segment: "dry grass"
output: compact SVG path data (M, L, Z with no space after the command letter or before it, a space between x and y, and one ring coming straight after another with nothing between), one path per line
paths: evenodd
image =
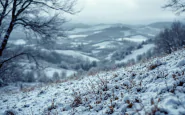
M152 70L158 67L160 65L154 64L153 64L149 66L148 69L148 70Z

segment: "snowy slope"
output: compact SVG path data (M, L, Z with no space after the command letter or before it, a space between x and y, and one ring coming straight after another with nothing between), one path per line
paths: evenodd
M121 63L126 62L132 59L136 60L137 56L140 55L144 54L145 53L149 50L153 48L155 45L153 44L146 44L148 45L143 45L143 48L132 51L132 53L131 54L126 56L123 60L119 61L116 61L116 65L117 64Z
M119 115L163 115L167 114L172 115L184 115L185 111L185 49L183 49L166 56L153 59L146 62L148 63L140 63L126 68L122 68L115 70L107 72L103 72L93 76L89 76L76 80L67 81L62 83L52 84L45 86L40 87L40 86L29 88L23 86L21 92L18 88L18 86L11 86L5 87L0 89L0 115L4 113L7 110L14 112L17 112L17 115L104 115L108 114Z

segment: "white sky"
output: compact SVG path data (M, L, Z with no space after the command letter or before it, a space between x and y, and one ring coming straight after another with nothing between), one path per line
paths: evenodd
M135 24L144 24L159 21L172 21L178 18L180 18L171 11L166 9L160 8L168 1L166 0L78 0L78 7L83 8L81 12L72 17L72 22L85 23L116 23Z

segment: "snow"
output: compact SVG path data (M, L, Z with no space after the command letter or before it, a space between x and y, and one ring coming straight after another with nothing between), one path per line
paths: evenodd
M25 45L26 43L26 41L22 39L18 39L20 40L9 41L12 43L16 45Z
M101 51L97 50L92 50L92 53L95 54L99 53Z
M185 59L183 60L179 62L178 61L177 67L180 67L185 65Z
M152 34L148 34L148 36L156 37L155 36L157 35Z
M111 60L112 55L116 52L113 52L109 54L108 55L105 59L107 60Z
M62 54L71 56L75 57L82 58L85 60L87 60L87 59L92 62L93 61L99 61L99 59L92 57L86 55L81 52L72 50L55 50L55 52Z
M71 45L74 47L78 47L80 45L86 45L90 43L85 42L81 43L83 42L71 42Z
M119 38L118 41L126 40L136 42L143 42L149 39L141 35L135 35L137 36L132 36L128 38Z
M31 87L23 85L21 91L19 85L14 85L0 88L0 115L2 115L7 111L11 111L17 113L21 115L56 115L105 115L109 114L116 115L122 115L126 114L133 115L146 115L150 114L155 115L183 115L185 112L185 66L183 65L179 67L177 65L184 59L185 55L185 48L165 56L149 60L145 63L139 63L130 67L120 68L113 71L101 72L95 75L91 76L86 76L82 78L75 80L71 80L64 82L46 85L35 85L35 87ZM158 66L156 69L150 70L147 68L152 64L157 62L159 62L163 65Z
M149 50L155 47L155 45L153 44L146 44L148 45L143 45L143 48L132 51L132 53L131 54L126 56L123 60L119 61L116 61L116 65L117 64L121 63L126 62L132 59L136 60L138 55L141 55L145 53Z
M73 30L69 32L73 34L83 32L94 31L98 31L111 27L110 25L97 25L99 26L95 26L87 28L76 28Z
M69 38L73 39L76 38L84 38L88 36L89 35L69 35Z
M94 34L97 34L103 32L101 31L95 31Z
M92 45L99 48L97 49L102 49L115 47L114 44L113 46L111 41L107 41L99 43Z
M66 73L66 77L68 77L75 74L77 72L72 70L68 70L57 68L47 68L44 70L47 77L52 78L54 73L56 72L60 75L63 71L64 72Z
M128 36L132 35L132 33L129 29L128 31L124 31L124 36Z

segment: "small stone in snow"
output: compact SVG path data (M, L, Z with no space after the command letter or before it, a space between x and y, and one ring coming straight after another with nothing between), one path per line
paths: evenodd
M23 108L27 108L31 105L27 104L23 106L25 107Z

